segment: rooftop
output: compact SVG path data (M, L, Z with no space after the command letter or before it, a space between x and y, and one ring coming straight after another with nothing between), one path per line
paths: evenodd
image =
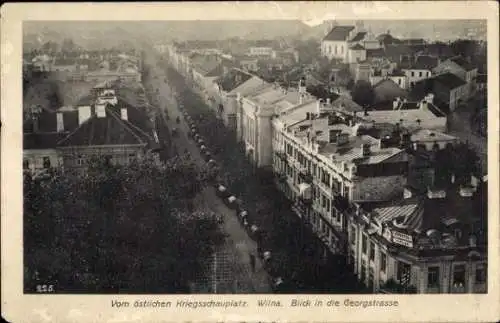
M467 71L470 71L475 69L478 68L466 60L462 57L459 56L457 57L450 58L450 60L460 66Z
M236 88L237 87L251 78L252 78L252 75L239 69L233 68L227 73L216 80L216 82L224 91L229 92Z
M58 147L81 146L112 145L127 145L148 144L151 140L150 136L129 121L122 120L115 110L108 106L106 109L106 117L100 118L93 113L92 117L81 125L64 139L58 143Z
M335 26L323 39L323 41L346 41L348 36L351 31L355 29L355 27L353 26Z
M317 116L312 120L307 120L305 115L303 115L303 120L289 127L289 130L293 133L295 137L304 139L309 138L320 144L320 154L330 159L337 164L344 162L349 163L353 163L357 165L378 164L403 151L397 148L381 148L379 140L368 135L357 135L356 126L350 126L338 119L333 124L328 122L335 118L333 114L327 114L324 116ZM346 134L347 140L341 143L334 142L330 142L330 132L332 131L336 134ZM362 145L369 145L371 153L367 156L363 156Z
M457 76L451 73L446 73L435 76L432 80L439 83L443 86L450 89L450 90L453 89L457 88L466 84L467 83Z
M455 137L441 132L433 131L426 129L419 129L411 134L411 140L417 142L426 142L447 141L454 141L458 139Z
M412 69L433 70L438 64L440 60L436 57L431 56L427 55L419 55L415 60L415 61L411 66Z
M359 32L349 41L353 42L357 42L360 41L364 39L367 33L368 32Z

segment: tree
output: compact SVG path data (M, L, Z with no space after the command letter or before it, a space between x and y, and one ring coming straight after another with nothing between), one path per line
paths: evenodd
M216 245L223 240L214 219L205 212L188 210L187 206L205 183L204 172L189 161L177 158L169 160L164 164L158 164L148 155L127 166L114 165L102 158L90 160L85 176L72 175L56 169L46 180L37 180L26 174L24 181L24 209L25 291L31 292L38 281L54 284L59 291L110 292L186 292L187 282L201 271L203 261L212 253Z
M360 80L355 83L355 84L352 91L352 97L353 101L354 101L363 107L368 107L372 104L373 104L375 96L373 88L369 82L361 80Z
M335 85L346 87L348 88L353 82L353 79L349 70L347 67L344 67L336 73L337 74L332 75L332 81L333 81Z

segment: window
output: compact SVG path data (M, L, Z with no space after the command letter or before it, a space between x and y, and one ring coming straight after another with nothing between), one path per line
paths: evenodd
M380 261L380 269L382 272L386 272L387 262L387 257L385 253L381 253L380 256L381 254Z
M411 73L411 77L414 77L415 76L415 72L413 70Z
M352 245L355 245L356 243L356 228L353 226L351 226L351 230L350 241Z
M420 70L419 74L419 77L422 77L422 72Z
M454 267L453 276L453 286L456 287L463 287L465 284L465 265L457 265Z
M439 273L439 267L435 266L437 267L429 267L428 270L428 275L427 284L428 288L434 288L439 287L439 280L440 282Z
M330 212L331 204L330 206L331 202L330 199L327 198L326 201L326 208L327 212Z
M365 234L362 234L362 253L365 254L366 254L367 250L367 238Z
M78 155L77 158L76 162L79 166L84 164L83 156L82 155Z
M47 157L43 157L43 168L50 168L51 166L50 158L46 156Z
M24 170L29 169L29 160L25 158L24 160L23 158L23 168Z
M370 255L369 257L371 261L374 261L375 257L375 244L372 242L370 242Z
M362 282L364 283L366 279L366 263L363 259L362 261L361 270L361 277L360 277Z
M476 269L475 278L475 283L478 284L482 284L486 283L487 273L485 266L482 264L478 265L477 265Z
M397 279L400 283L400 284L404 286L408 286L410 284L411 272L411 265L405 263L398 260L397 265Z

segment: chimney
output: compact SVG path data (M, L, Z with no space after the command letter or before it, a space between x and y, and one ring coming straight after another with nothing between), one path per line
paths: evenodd
M365 157L369 156L371 152L371 149L370 144L365 143L363 144L362 145L362 156Z
M105 108L106 106L102 104L95 106L96 112L96 114L98 118L105 118L106 116L106 112Z
M324 100L320 99L317 102L317 111L316 111L318 115L320 114L322 109L323 101Z
M326 104L329 106L331 103L331 99L329 98L327 98L327 100Z
M409 188L405 187L403 192L404 194L404 199L407 199L412 197L412 192Z
M89 106L81 106L79 107L78 108L78 119L79 125L80 125L87 121L91 116L91 107Z
M59 112L56 114L57 126L57 132L63 132L64 130L64 122L63 113Z
M120 109L121 115L121 119L124 120L128 120L128 117L127 108L122 108Z

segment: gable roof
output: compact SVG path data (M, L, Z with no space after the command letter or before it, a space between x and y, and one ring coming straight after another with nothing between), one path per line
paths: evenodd
M348 36L351 31L355 29L355 27L353 26L335 26L323 39L323 41L346 41Z
M457 76L451 73L445 73L443 74L437 75L437 76L433 78L433 81L439 83L445 87L451 90L464 85L467 83Z
M461 56L457 56L457 57L450 58L450 60L464 69L464 70L469 71L476 69L476 67L472 64L467 61L462 57Z
M360 41L364 39L367 33L368 32L359 32L349 41L354 42Z
M128 121L122 119L108 106L106 109L106 117L98 118L95 114L79 127L65 138L57 143L61 147L80 146L111 145L146 145L152 139L145 133Z
M398 97L407 97L408 93L397 84L393 80L389 78L390 79L384 79L375 84L373 87L374 92L376 101L381 102L388 101L392 101Z

